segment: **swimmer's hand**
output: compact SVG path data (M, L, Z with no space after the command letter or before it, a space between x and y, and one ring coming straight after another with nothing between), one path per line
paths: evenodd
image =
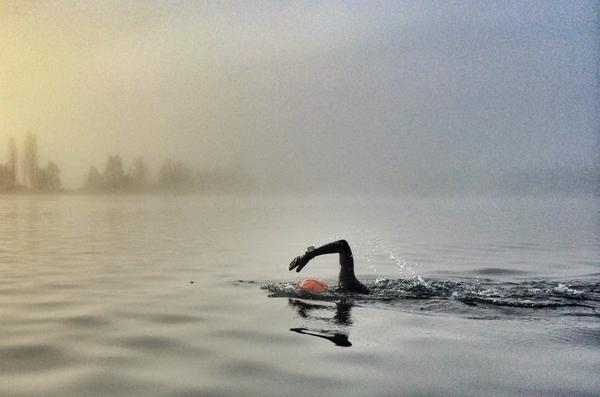
M290 271L296 268L296 272L300 272L304 266L309 262L303 254L302 256L298 256L293 259L289 266Z
M296 268L296 272L300 272L305 265L307 264L310 259L307 255L311 251L315 250L315 246L310 246L302 256L298 256L293 259L289 266L289 271L294 270L292 269Z

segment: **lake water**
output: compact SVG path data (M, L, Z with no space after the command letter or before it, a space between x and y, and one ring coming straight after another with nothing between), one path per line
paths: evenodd
M368 198L345 200L326 198L253 198L178 196L0 196L0 396L211 396L600 395L600 200L592 198ZM357 274L375 292L367 297L334 293L313 296L297 292L293 285L305 277L320 278L334 285L338 269L336 256L318 257L299 274L286 271L290 260L310 246L340 238L348 239L354 252Z

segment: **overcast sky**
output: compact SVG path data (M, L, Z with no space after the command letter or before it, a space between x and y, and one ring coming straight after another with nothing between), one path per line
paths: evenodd
M193 166L223 165L237 161L262 179L278 178L301 184L307 180L360 182L374 180L383 183L392 176L415 178L426 174L483 175L519 169L597 165L599 117L599 11L597 3L584 1L336 2L263 1L259 2L87 1L12 2L0 1L0 162L6 159L4 144L13 135L21 148L27 130L37 134L43 161L52 159L61 167L66 186L78 186L91 163L102 169L107 154L119 153L128 161L144 155L154 166L167 157L181 159Z

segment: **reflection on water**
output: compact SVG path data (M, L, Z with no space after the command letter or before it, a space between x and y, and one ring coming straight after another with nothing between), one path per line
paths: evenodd
M328 340L335 344L337 346L344 347L348 347L352 346L352 345L348 338L348 335L341 333L328 330L313 330L305 328L290 328L290 331L296 332L300 334L313 336Z
M337 346L346 347L352 346L349 340L349 329L352 324L351 315L351 309L353 305L342 301L335 302L334 307L328 305L309 302L290 298L288 301L289 305L295 308L299 316L304 319L313 322L317 321L338 326L342 326L345 332L341 332L340 328L328 329L289 328L291 331L306 335L309 335L329 340ZM334 311L334 315L331 317L320 315L324 311Z
M295 307L299 316L304 319L321 320L333 323L333 324L347 326L352 325L351 312L352 304L341 301L335 302L334 308L327 305L314 303L297 299L290 299L288 301L289 305ZM336 313L331 318L314 315L310 312L319 311L324 311L322 310L333 311Z

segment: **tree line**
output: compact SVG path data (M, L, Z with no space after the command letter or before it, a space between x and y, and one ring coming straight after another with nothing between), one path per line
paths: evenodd
M55 192L61 190L60 168L52 161L49 161L44 168L39 165L39 154L36 136L32 133L28 133L25 140L23 151L22 169L23 183L20 183L18 160L19 155L15 140L11 137L8 144L8 161L2 165L0 162L0 191L19 191L26 190L44 192Z
M240 192L247 191L252 188L253 184L252 178L244 172L240 165L236 165L212 170L204 169L194 170L181 161L166 160L160 165L157 175L153 177L145 160L141 157L136 158L126 172L122 157L118 155L112 155L107 158L103 173L94 166L90 167L84 182L83 190L87 192L98 193L171 191L180 192Z
M165 160L160 166L154 178L145 160L141 157L136 159L127 169L121 156L117 155L109 155L102 173L96 166L91 166L79 191L90 193L149 192L171 191L184 192L233 193L248 191L254 187L253 179L238 165L223 168L194 170L181 161ZM43 167L39 165L39 151L36 136L28 132L23 146L21 167L19 169L19 154L14 138L10 138L8 144L8 159L6 163L0 163L0 193L12 191L53 192L64 191L62 187L59 167L51 160Z

